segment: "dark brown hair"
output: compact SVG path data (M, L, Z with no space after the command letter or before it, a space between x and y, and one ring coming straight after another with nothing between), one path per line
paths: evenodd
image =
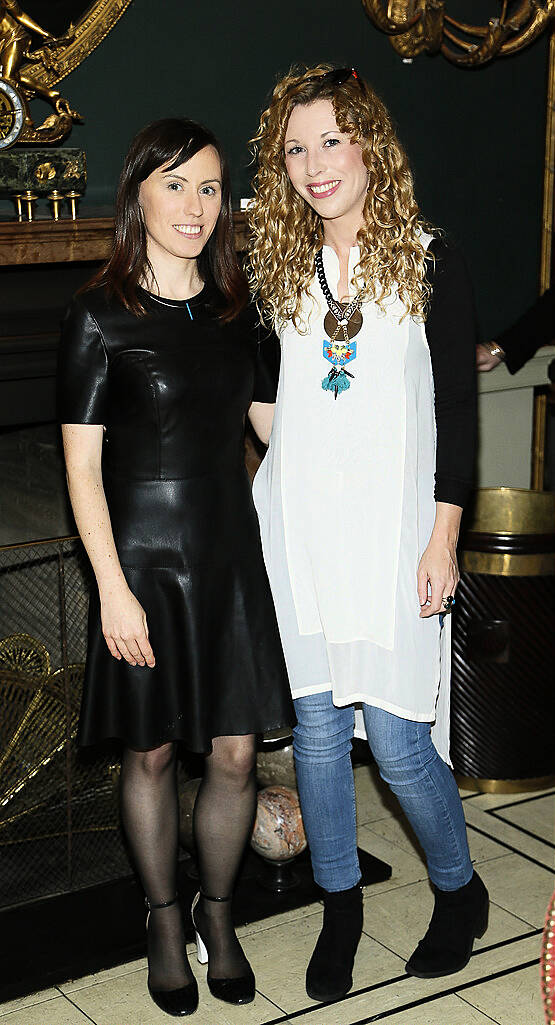
M146 269L152 271L147 254L146 232L139 202L139 186L157 169L163 166L172 171L207 146L213 146L219 156L222 178L222 204L214 231L198 258L198 269L203 281L214 284L224 299L217 316L224 321L232 320L245 306L249 297L248 284L239 264L234 244L229 169L220 143L209 129L193 121L183 118L167 118L149 124L135 136L128 151L118 185L116 200L113 250L111 256L86 287L90 288L105 286L110 294L116 296L130 312L140 316L147 312L141 301L137 287Z

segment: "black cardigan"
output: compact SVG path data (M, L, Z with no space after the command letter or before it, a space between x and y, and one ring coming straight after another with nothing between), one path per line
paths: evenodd
M551 342L555 335L555 295L552 286L514 323L497 337L494 341L505 351L507 367L512 374L516 373L536 352L538 348Z
M472 287L466 265L459 251L441 238L433 240L428 249L429 258L427 276L433 290L425 328L431 359L434 382L437 437L435 492L435 501L464 506L473 487L477 424L477 391L475 361L475 349L477 338L475 310Z

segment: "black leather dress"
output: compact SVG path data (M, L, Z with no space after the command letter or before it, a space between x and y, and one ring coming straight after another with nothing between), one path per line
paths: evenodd
M260 354L261 344L252 307L225 326L215 316L216 293L208 286L189 302L157 301L142 293L149 314L139 318L97 288L73 300L63 327L59 364L59 418L62 423L104 424L103 477L117 551L130 588L145 610L156 667L132 667L111 657L102 634L97 588L90 599L88 651L79 734L81 745L117 737L136 749L149 750L171 740L181 740L190 751L210 752L212 737L263 732L295 721L271 595L263 561L257 520L244 461L244 420L251 401L274 401L274 387Z

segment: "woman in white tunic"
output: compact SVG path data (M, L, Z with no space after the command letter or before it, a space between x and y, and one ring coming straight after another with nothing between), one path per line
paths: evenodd
M356 844L355 796L350 754L353 731L366 733L380 772L398 798L425 852L436 901L430 927L407 964L407 972L424 978L445 975L464 967L487 924L488 893L471 866L461 801L448 761L449 613L458 581L456 547L462 507L471 487L475 428L475 340L472 300L464 265L456 252L426 232L415 201L410 170L383 104L353 70L320 65L291 73L277 84L254 141L258 156L252 223L251 277L264 318L274 324L281 341L281 369L269 450L256 478L254 491L263 544L298 719L294 741L298 785L315 878L324 891L324 924L307 971L307 991L314 1000L340 999L351 987L353 962L362 927L362 902Z

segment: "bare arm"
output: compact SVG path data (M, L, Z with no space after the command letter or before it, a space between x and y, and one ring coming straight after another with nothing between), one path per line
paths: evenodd
M275 403L260 402L256 401L251 404L248 415L252 425L257 435L264 444L268 445L271 433L275 408Z
M145 612L130 590L124 576L115 545L102 481L101 458L103 427L99 425L64 424L62 429L69 493L76 523L94 571L99 590L103 633L110 652L118 661L123 656L129 664L154 666L155 660L149 640Z
M443 611L442 599L454 595L460 578L456 553L462 511L462 507L442 502L437 502L435 523L429 543L420 561L418 572L418 592L421 608L420 617L425 618Z

